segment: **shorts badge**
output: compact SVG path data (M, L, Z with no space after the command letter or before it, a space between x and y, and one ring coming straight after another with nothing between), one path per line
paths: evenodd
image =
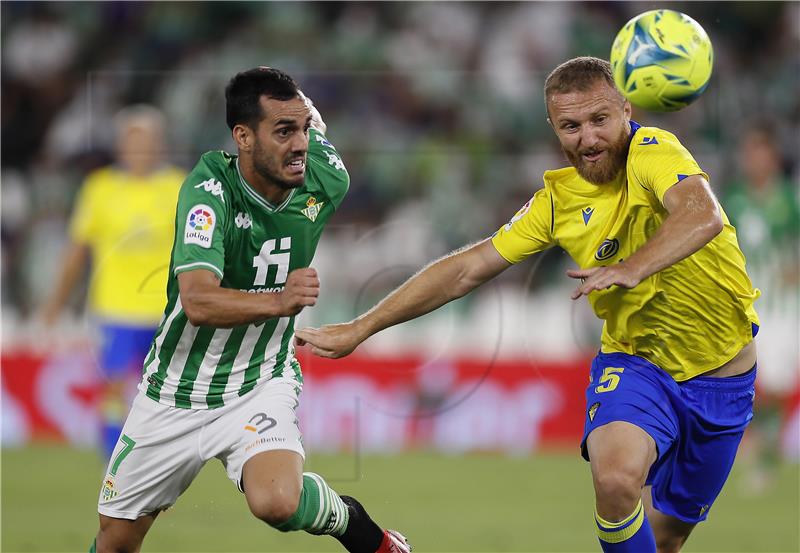
M596 413L596 412L600 405L600 402L596 402L590 406L588 410L588 415L591 422L592 420L592 423Z
M112 499L118 495L118 490L116 489L114 476L108 474L104 480L103 485L101 491L101 501L108 501Z

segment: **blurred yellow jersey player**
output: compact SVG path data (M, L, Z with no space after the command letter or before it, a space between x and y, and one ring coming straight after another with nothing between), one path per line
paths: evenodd
M591 293L588 298L597 316L605 321L602 338L602 352L622 352L643 357L666 371L677 381L683 381L721 366L735 356L752 338L752 325L759 322L752 305L758 295L745 271L745 260L736 240L736 232L721 209L724 228L712 241L692 255L650 276L631 289L614 286ZM599 186L583 179L573 166L544 172L544 186L492 239L495 248L508 262L517 263L537 252L553 246L561 246L581 268L605 266L624 260L651 238L668 214L662 202L665 191L691 174L707 176L673 134L654 127L641 127L631 120L631 138L625 170L612 182Z
M126 412L126 383L137 379L166 302L166 285L174 228L174 219L178 193L185 175L184 171L163 163L165 125L161 113L153 107L141 105L124 108L117 116L116 163L89 174L79 193L69 229L70 242L65 253L60 276L52 296L44 307L44 324L52 325L58 318L87 264L91 265L87 310L98 328L100 337L97 360L106 382L101 404L102 434L100 438L106 454L110 454L117 441Z

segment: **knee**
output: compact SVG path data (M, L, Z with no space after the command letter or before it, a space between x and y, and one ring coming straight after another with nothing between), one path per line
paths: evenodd
M641 490L644 482L642 477L636 470L629 470L623 467L610 467L605 469L597 471L593 476L596 495L599 501L612 501L615 503L630 503L632 508L636 504L641 496Z
M680 553L682 547L685 540L685 538L672 536L666 537L661 537L657 536L656 539L657 553Z
M272 526L276 526L287 522L295 513L299 507L300 494L283 489L272 489L265 490L248 498L248 503L251 513L257 518Z
M96 553L134 553L138 551L138 549L136 545L129 543L122 543L117 540L116 544L114 539L107 539L101 531L97 537L95 544L96 548Z

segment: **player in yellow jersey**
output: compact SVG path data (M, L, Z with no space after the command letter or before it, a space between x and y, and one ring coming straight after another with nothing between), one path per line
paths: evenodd
M98 364L105 378L100 413L102 421L101 443L105 454L109 456L117 441L127 411L125 393L127 383L137 380L166 300L165 290L172 244L177 196L186 172L163 162L165 122L162 115L154 106L136 105L124 109L116 116L117 136L117 163L97 170L89 175L81 188L69 228L69 240L56 286L43 311L44 323L51 327L58 318L87 265L91 264L88 309L99 330L101 342L98 349Z
M735 233L709 187L708 177L674 135L658 128L640 126L630 119L631 107L614 86L609 63L584 56L562 64L551 73L544 84L548 119L572 166L544 173L544 187L504 226L490 238L450 254L425 268L368 312L348 323L298 331L298 344L310 343L315 354L333 358L347 355L369 336L394 324L413 319L463 295L536 252L558 245L581 267L567 274L580 280L572 299L586 295L596 314L605 321L601 349L592 365L582 450L591 467L596 497L596 527L601 546L605 552L678 552L696 523L705 519L729 472L745 427L751 418L756 355L753 339L759 324L752 304L758 295L747 276Z

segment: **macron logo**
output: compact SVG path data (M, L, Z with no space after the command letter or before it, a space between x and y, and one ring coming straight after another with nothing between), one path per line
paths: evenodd
M585 226L589 224L588 223L592 215L593 215L594 209L593 207L587 207L583 209L582 210L582 214Z
M649 145L658 144L656 137L643 137L643 139L640 145Z

